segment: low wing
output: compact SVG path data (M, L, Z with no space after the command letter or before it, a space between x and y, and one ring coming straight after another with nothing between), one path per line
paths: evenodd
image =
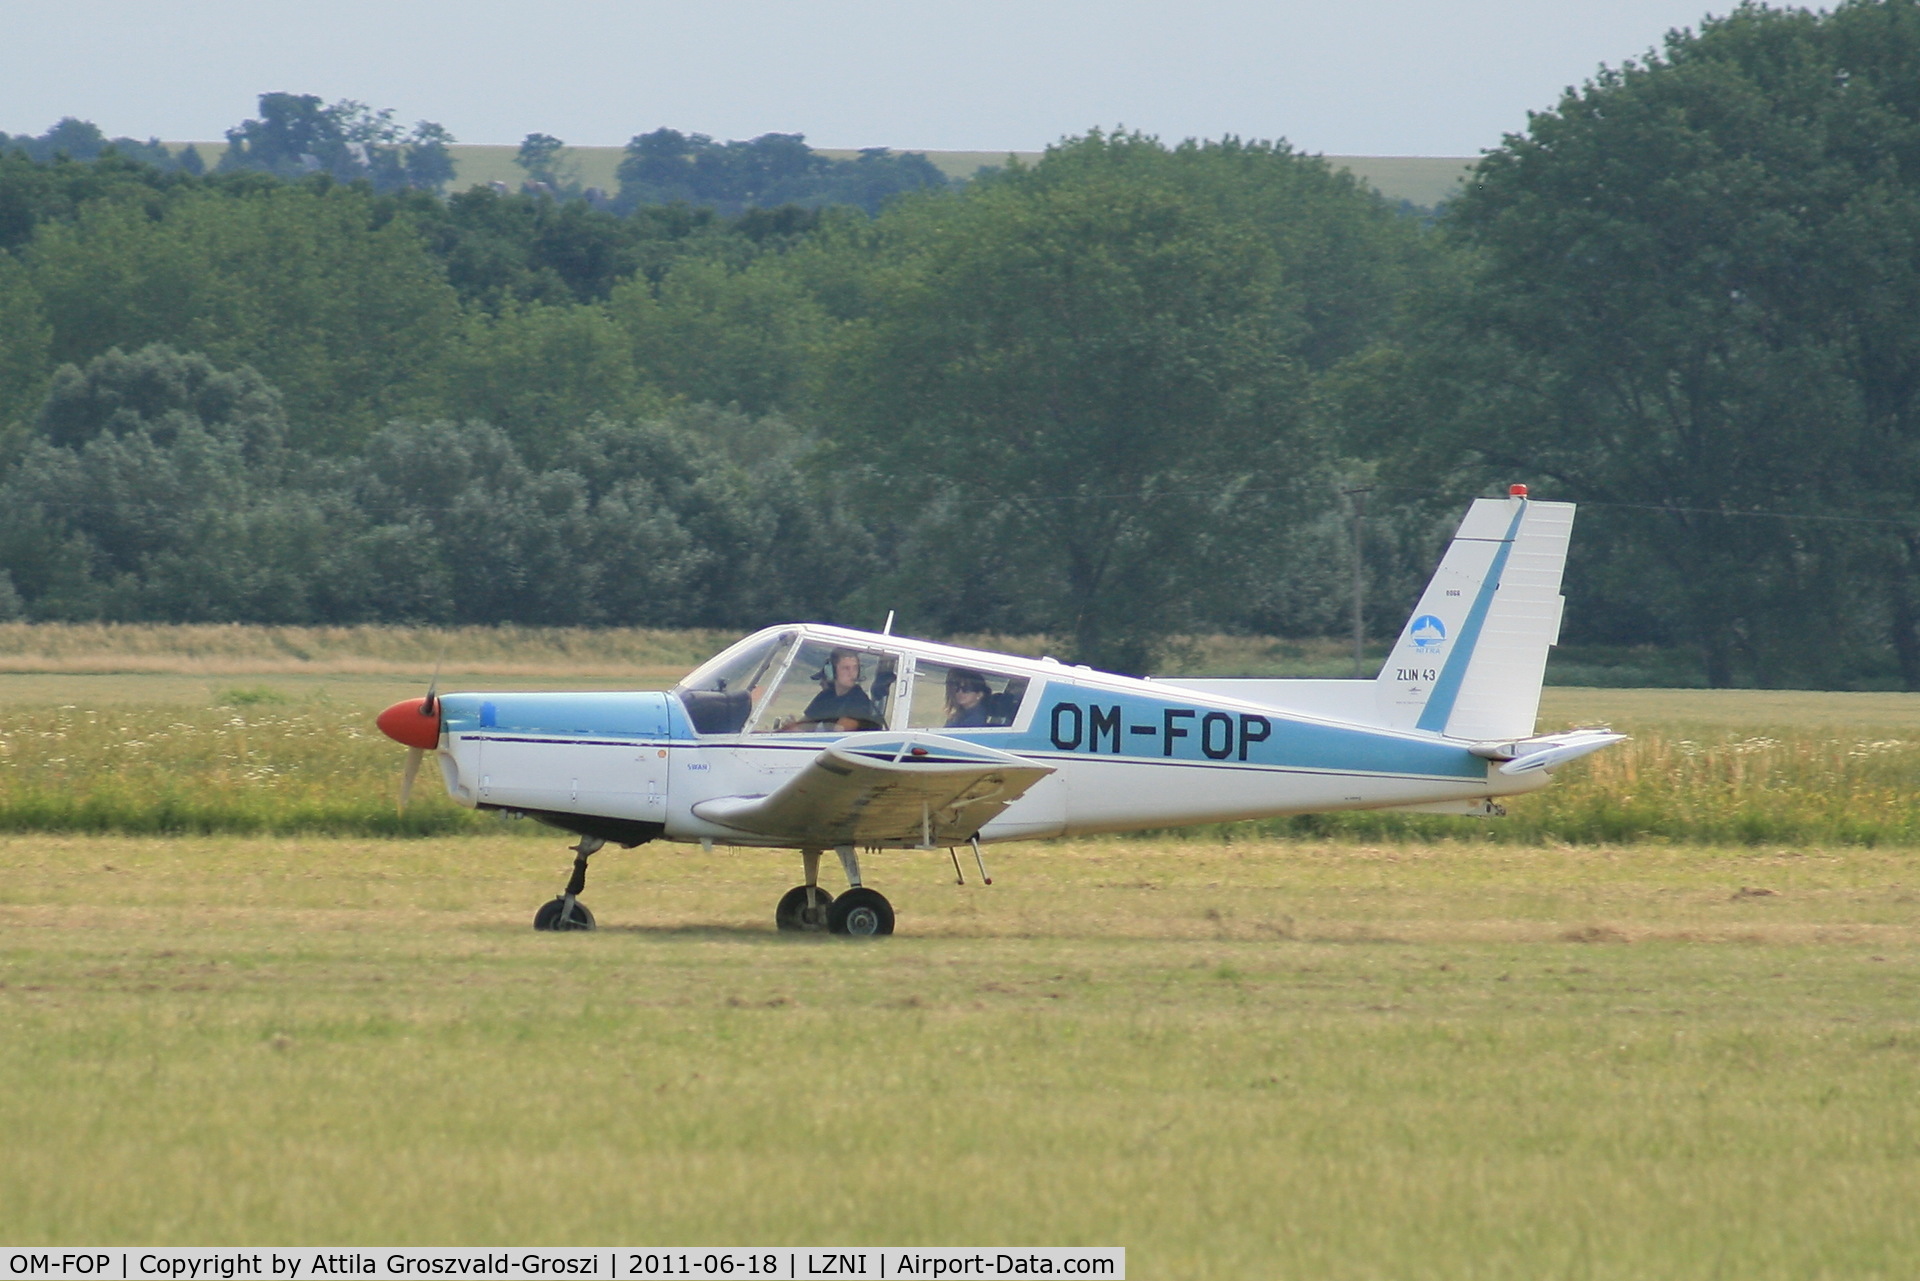
M694 804L697 817L757 835L777 837L797 845L892 844L903 842L932 846L965 842L1053 769L1012 754L939 735L877 732L851 735L827 747L787 782L768 795L715 798Z

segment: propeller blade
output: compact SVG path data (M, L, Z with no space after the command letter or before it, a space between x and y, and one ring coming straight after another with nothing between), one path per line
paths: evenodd
M437 684L442 664L442 660L437 659L421 711L422 715L436 715L438 710L437 701Z
M409 800L411 791L425 753L423 749L410 746L404 768L399 793L398 812L404 814Z

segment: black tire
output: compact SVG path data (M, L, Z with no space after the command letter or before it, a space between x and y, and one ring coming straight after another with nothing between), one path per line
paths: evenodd
M894 929L895 917L890 902L877 891L863 887L855 887L847 891L834 901L828 912L828 929L834 934L858 937L875 937L891 935Z
M560 896L542 905L536 913L533 924L535 929L541 931L563 931L592 930L596 928L595 918L585 904L575 898L572 912L564 922L561 918L566 901L564 896Z
M796 886L785 894L778 903L775 916L777 929L784 932L823 932L828 929L830 908L835 897L823 887L814 886L815 904L812 910L808 910L808 886Z

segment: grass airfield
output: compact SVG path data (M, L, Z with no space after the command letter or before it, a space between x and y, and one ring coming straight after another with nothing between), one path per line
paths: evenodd
M526 921L565 873L562 842L508 835L420 840L10 837L0 842L0 1235L10 1243L433 1243L1124 1244L1137 1277L1908 1276L1920 1257L1913 1191L1920 1164L1920 867L1909 850L1818 851L1095 841L996 850L994 886L954 886L943 855L883 855L870 872L900 906L900 936L875 944L774 935L770 904L794 876L790 858L659 845L597 857L589 897L604 927L592 935L536 936Z
M1920 1270L1920 842L1904 838L1920 773L1920 695L1548 689L1542 726L1609 721L1638 737L1556 779L1553 823L1590 834L1642 811L1755 834L1738 843L1532 839L1460 822L1465 838L1270 840L1244 828L1197 837L1038 843L988 850L995 886L955 886L944 854L881 854L867 874L898 906L900 935L874 944L775 935L771 904L798 876L792 855L660 845L596 855L587 897L603 924L594 935L535 935L530 914L565 881L568 837L524 822L407 839L265 832L288 813L388 813L401 755L364 724L388 700L410 696L445 637L224 629L0 631L22 655L0 679L0 808L27 817L65 790L136 819L157 793L260 821L254 834L146 836L17 830L0 835L0 1235L7 1244L1121 1244L1137 1277L1910 1277ZM589 637L459 639L444 685L618 687L706 639L636 634L628 654L583 658ZM1761 839L1794 824L1847 841Z

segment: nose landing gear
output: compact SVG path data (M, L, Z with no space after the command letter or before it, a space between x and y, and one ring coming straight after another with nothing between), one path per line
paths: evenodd
M576 853L571 876L564 892L538 909L533 922L535 930L550 931L593 930L596 926L592 913L577 897L584 889L589 858L605 844L604 838L583 836L573 848Z

